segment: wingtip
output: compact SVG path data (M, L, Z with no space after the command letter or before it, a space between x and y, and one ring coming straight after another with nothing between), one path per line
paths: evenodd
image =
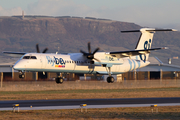
M162 47L162 49L170 49L167 47Z
M173 29L171 30L173 31L177 31L179 30Z

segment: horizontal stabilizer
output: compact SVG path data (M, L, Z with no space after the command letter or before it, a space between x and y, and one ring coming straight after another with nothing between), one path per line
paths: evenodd
M155 31L153 32L158 31L178 31L175 29L161 29L147 28L143 28L139 30L135 30L125 31L121 31L122 33L135 32L143 32L144 31L151 32Z
M120 58L125 57L134 56L143 54L147 54L151 52L149 51L164 49L169 49L166 47L161 47L163 48L159 48L147 49L137 50L123 51L112 52L108 52L105 54L114 55L119 55L122 57Z

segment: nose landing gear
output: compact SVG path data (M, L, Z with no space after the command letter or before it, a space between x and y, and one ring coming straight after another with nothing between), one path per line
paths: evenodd
M24 78L25 76L24 72L20 71L19 72L19 78Z

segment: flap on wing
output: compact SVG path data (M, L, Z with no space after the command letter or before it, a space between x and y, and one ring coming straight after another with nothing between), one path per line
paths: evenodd
M169 49L166 47L161 47L163 48L158 48L148 49L138 50L124 51L112 52L108 52L105 54L110 55L114 55L119 58L126 57L136 56L137 55L150 53L150 51L164 49Z

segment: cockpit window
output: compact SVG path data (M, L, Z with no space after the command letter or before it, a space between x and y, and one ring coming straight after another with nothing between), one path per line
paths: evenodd
M24 56L23 59L37 59L36 56Z
M31 56L31 59L37 59L36 56Z
M30 56L24 56L23 59L30 59Z

